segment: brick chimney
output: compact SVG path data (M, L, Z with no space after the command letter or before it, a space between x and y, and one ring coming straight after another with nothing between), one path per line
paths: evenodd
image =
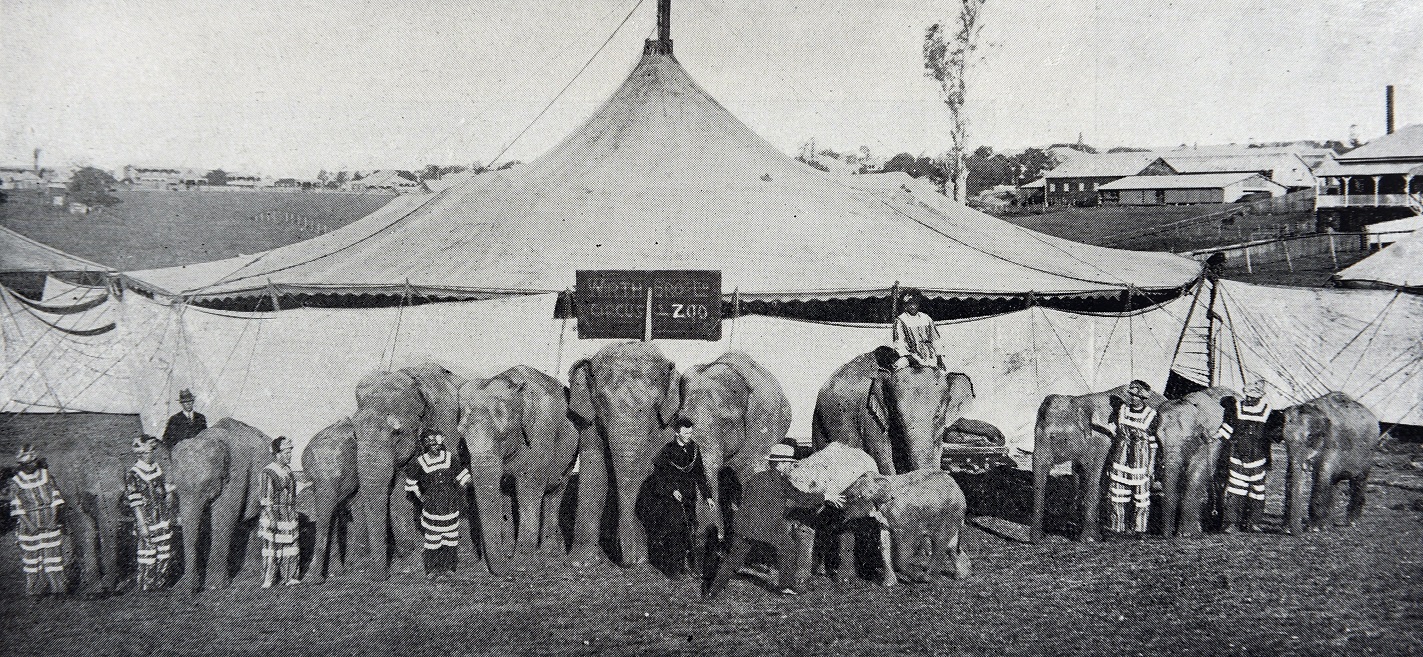
M1386 134L1393 134L1395 125L1394 118L1394 85L1386 85Z

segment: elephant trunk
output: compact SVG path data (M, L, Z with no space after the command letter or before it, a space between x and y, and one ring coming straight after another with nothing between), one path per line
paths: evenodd
M502 575L507 573L510 565L507 549L503 541L503 497L500 486L503 474L502 460L496 453L471 454L469 469L472 476L474 507L470 516L471 523L478 521L478 534L486 566L491 574ZM527 518L520 521L527 524Z
M627 567L639 565L647 562L647 544L645 531L636 517L635 506L642 485L646 478L645 468L636 467L636 463L620 463L616 474L618 503L618 529L619 547L621 555L620 565Z
M1291 440L1288 444L1288 463L1286 471L1285 516L1286 530L1292 535L1301 535L1305 529L1304 522L1308 497L1305 493L1306 477L1309 465L1307 459L1307 447Z

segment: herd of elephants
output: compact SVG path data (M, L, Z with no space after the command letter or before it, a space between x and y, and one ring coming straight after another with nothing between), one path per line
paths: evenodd
M785 441L792 419L787 398L775 377L746 354L732 352L681 373L653 342L614 343L571 366L568 386L533 368L519 365L489 379L467 380L432 364L369 374L356 387L357 412L322 430L309 440L300 461L312 487L316 543L304 582L344 569L339 559L330 559L333 528L343 524L370 547L366 572L376 580L386 579L391 562L418 550L418 530L410 501L395 480L404 463L420 452L420 433L429 427L452 439L452 449L466 456L473 479L470 529L489 572L504 575L538 553L564 555L574 567L601 561L605 505L615 505L615 557L623 566L647 562L647 538L634 513L636 497L676 417L692 419L714 499L724 470L743 480L766 467L771 446ZM932 368L888 368L883 348L856 357L838 369L819 391L812 423L814 449L839 442L869 453L882 477L903 478L911 471L940 468L942 430L964 414L975 397L969 377ZM229 552L240 528L258 515L261 471L271 458L269 436L230 417L176 446L168 457L169 483L176 491L183 537L183 582L190 591L227 586L230 580ZM1290 534L1329 526L1334 484L1350 481L1349 521L1357 519L1363 507L1365 483L1381 435L1373 413L1339 392L1274 412L1266 430L1288 453L1285 523ZM1069 462L1077 476L1080 540L1099 539L1098 507L1113 438L1102 428L1123 388L1079 396L1047 395L1038 411L1033 457L1034 495L1030 540L1041 539L1049 471ZM1226 388L1208 388L1171 401L1154 393L1149 403L1159 411L1159 471L1164 536L1201 533L1201 509L1216 471L1223 397L1236 395ZM91 443L77 440L45 447L45 455L66 499L81 500L82 522L70 523L84 558L82 574L90 588L112 590L119 571L116 552L127 460L98 453ZM886 563L900 566L918 540L936 530L926 525L886 527L902 545L882 549ZM576 463L578 478L571 544L561 533L557 516ZM953 544L962 525L964 498L960 492L940 514L899 514L923 525L932 516L955 518ZM723 513L701 513L697 538L724 533ZM200 526L210 527L207 559L197 559ZM343 506L351 512L350 524L334 522Z

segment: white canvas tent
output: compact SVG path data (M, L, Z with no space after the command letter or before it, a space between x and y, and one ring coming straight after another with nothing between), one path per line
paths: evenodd
M1336 274L1333 280L1345 287L1384 289L1398 289L1416 293L1423 293L1423 229L1405 236L1388 246Z

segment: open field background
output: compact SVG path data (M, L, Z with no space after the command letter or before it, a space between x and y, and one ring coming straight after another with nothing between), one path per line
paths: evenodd
M356 573L331 578L325 585L261 591L255 571L243 571L231 589L201 594L194 602L178 591L147 594L128 591L108 598L25 601L14 542L0 546L0 655L525 655L790 655L985 654L1008 655L1413 655L1423 647L1423 449L1395 443L1379 454L1364 517L1358 525L1295 538L1273 532L1166 541L1156 538L1083 545L1056 534L1037 546L1020 542L1027 492L1016 474L999 480L963 480L976 514L964 537L975 571L968 580L885 589L865 579L842 585L817 577L808 593L791 599L774 596L747 578L738 579L716 603L701 602L695 581L670 582L650 568L621 569L607 564L578 572L550 559L533 571L494 578L464 554L459 579L440 587L395 570L388 582L373 583ZM0 447L55 431L125 432L122 416L73 415L63 424L0 417ZM1283 493L1283 453L1278 450L1268 492L1268 522L1278 527ZM1056 508L1062 512L1066 497L1055 481Z
M393 196L386 194L313 193L238 191L216 192L135 190L113 192L122 202L112 207L82 215L72 215L45 203L45 198L34 192L10 191L8 203L0 204L0 225L72 254L124 271L195 263L254 253L307 239L345 225L384 206Z

